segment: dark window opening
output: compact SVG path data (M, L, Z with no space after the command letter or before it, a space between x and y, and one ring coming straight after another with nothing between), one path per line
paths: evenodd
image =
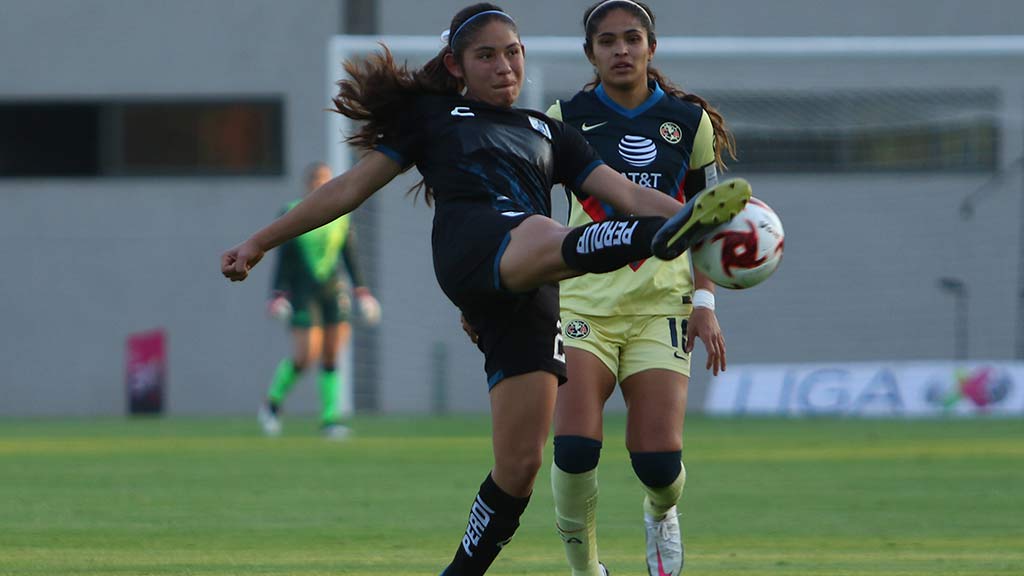
M59 103L0 103L0 177L77 176L81 177L140 176L279 175L283 173L283 105L277 100L227 101L183 101L89 102Z
M0 106L0 176L88 176L100 174L100 151L97 145L100 139L99 106L90 104L71 105L30 105Z

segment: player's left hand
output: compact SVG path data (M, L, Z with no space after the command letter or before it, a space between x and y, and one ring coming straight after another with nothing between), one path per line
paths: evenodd
M707 352L706 369L711 370L716 377L720 371L726 371L726 347L722 333L714 311L707 308L700 307L693 309L687 325L686 351L691 354L697 337L704 342Z
M369 326L374 326L379 323L381 316L381 307L378 301L366 287L359 287L354 290L357 300L360 313L365 323Z

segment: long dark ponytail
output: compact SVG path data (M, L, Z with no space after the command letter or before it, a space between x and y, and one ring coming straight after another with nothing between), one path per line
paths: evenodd
M647 75L648 81L656 81L666 93L672 96L695 103L706 111L711 121L715 137L715 162L722 170L726 168L723 152L728 154L731 159L736 160L735 141L732 132L728 128L722 115L707 101L698 95L686 92L658 70L648 64ZM649 47L656 43L655 16L652 10L642 2L629 0L607 2L598 2L586 10L584 15L585 41L585 50L588 55L593 54L593 40L600 22L614 9L624 10L634 15L644 28L647 34ZM592 89L600 84L600 77L596 77L586 85L585 89Z

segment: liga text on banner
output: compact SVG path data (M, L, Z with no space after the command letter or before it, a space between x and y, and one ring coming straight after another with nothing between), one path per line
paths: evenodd
M951 415L968 416L977 415L1024 416L1024 362L955 362L935 361L929 362L807 364L768 364L730 365L729 370L712 379L705 407L706 412L713 415L777 415L800 416L830 415L856 417L922 417Z

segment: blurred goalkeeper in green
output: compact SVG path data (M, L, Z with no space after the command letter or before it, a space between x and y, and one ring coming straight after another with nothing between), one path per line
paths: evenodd
M276 368L265 402L259 410L258 419L265 434L275 436L281 433L281 408L290 390L303 373L319 358L320 364L318 383L321 402L321 431L326 438L339 439L347 437L349 430L339 422L342 382L337 366L338 357L345 351L351 336L349 317L351 312L350 283L361 315L367 324L374 326L380 319L380 305L364 283L357 265L349 215L340 218L285 243L279 251L268 310L271 316L289 322L293 347L291 356L282 360ZM306 193L312 192L333 176L327 164L314 163L305 170ZM301 201L296 199L284 208L285 213Z

